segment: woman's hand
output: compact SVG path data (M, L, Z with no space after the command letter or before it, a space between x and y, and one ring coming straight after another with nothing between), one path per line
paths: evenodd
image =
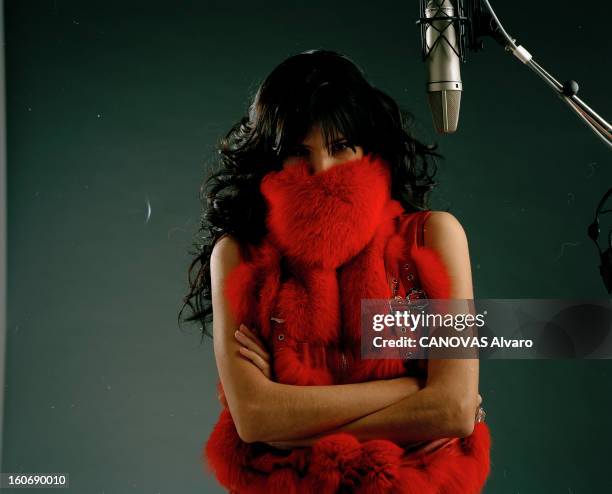
M243 324L241 324L239 329L234 334L238 342L242 345L239 351L246 359L252 362L255 366L259 368L268 379L272 379L271 375L270 356L264 345L256 335Z
M234 335L238 342L242 345L239 350L242 356L244 357L260 369L265 377L271 380L270 356L265 347L259 338L242 323ZM229 408L224 392L221 386L218 394L218 398L220 402L225 408Z
M477 423L485 421L486 413L483 407L481 406L482 402L482 398L480 394L478 394L478 404L475 418L475 422Z

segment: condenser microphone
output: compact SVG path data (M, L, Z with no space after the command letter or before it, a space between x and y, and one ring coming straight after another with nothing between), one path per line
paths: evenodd
M427 93L435 127L439 134L455 133L458 124L462 87L460 72L460 64L466 61L466 49L479 52L483 47L482 35L491 37L535 73L554 90L557 95L567 104L608 147L612 149L612 125L598 114L577 96L579 86L573 79L562 84L533 59L535 58L505 30L491 6L489 0L419 0L420 17L417 22L420 26L423 59L426 63L427 77Z
M462 18L461 2L446 0L428 0L421 3L421 17L420 21L422 30L423 54L426 65L426 71L427 77L426 90L435 128L438 133L443 134L454 133L457 129L461 102L462 84L460 72L462 35L461 30L461 24L457 21Z

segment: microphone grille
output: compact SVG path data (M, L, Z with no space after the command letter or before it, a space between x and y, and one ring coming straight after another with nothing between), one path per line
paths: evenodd
M461 95L461 91L455 90L439 90L441 91L428 92L428 98L436 131L441 134L454 133L457 129L460 109Z

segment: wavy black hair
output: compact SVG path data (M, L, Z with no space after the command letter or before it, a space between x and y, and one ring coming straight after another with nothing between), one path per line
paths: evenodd
M414 138L409 130L413 117L384 92L370 84L359 67L347 57L328 50L310 50L290 57L277 66L258 88L247 115L240 119L221 140L218 147L220 168L211 173L200 189L203 212L193 251L194 258L188 269L189 289L179 313L179 325L184 308L188 306L192 312L184 321L199 321L203 337L213 335L206 329L212 320L211 283L209 261L214 244L223 234L229 234L241 245L248 243L257 245L266 233L265 216L267 207L258 187L263 176L273 170L280 170L289 150L301 142L314 124L320 125L327 148L341 133L352 145L361 146L364 152L378 155L390 164L392 181L391 195L401 203L407 212L428 210L428 194L437 185L433 178L437 170L435 146L426 145Z

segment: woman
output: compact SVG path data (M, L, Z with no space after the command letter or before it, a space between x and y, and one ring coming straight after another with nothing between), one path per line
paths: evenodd
M201 264L185 302L196 310L188 320L201 320L206 334L206 320L214 312L213 341L220 380L218 390L224 408L203 453L206 464L230 492L480 492L489 471L489 434L479 412L477 359L360 359L359 301L370 298L473 298L467 241L462 227L451 213L427 211L427 192L435 186L429 168L436 154L405 131L406 122L394 100L367 82L362 73L349 59L330 51L312 50L288 58L269 75L258 90L247 116L234 126L220 145L222 168L213 177L204 224L212 234L189 269Z

